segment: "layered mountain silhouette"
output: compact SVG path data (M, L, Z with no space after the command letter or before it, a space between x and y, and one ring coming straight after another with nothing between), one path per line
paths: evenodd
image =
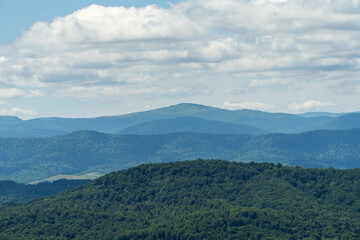
M267 132L264 130L240 124L224 122L206 120L198 118L192 117L181 117L177 118L165 119L151 121L143 123L126 128L119 133L122 134L150 135L182 132L201 133L226 134L263 134Z
M89 131L75 132L65 135L43 138L0 138L0 180L13 180L19 182L29 182L62 174L71 175L80 175L96 172L105 174L114 170L123 169L145 163L180 161L202 158L222 159L227 160L248 162L252 161L259 162L269 162L280 163L284 165L323 168L333 167L338 168L360 168L360 129L337 131L321 130L297 134L238 135L189 133L177 133L154 135L125 135L107 134Z
M143 134L151 135L161 133L189 132L200 133L221 133L225 134L230 133L235 134L242 133L251 134L274 133L296 133L320 129L342 130L360 128L359 113L340 114L326 113L307 113L298 115L294 114L276 113L271 113L253 110L228 110L195 104L184 103L167 107L147 111L115 116L91 118L60 118L56 117L46 118L40 118L28 120L22 120L16 117L4 116L0 117L0 137L38 137L51 136L83 130L89 130L107 133L120 133Z

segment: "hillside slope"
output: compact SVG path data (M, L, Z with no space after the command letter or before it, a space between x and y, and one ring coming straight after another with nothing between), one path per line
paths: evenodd
M356 128L360 128L360 113L351 113L344 115L331 119L328 120L322 123L317 126L314 127L320 129L339 130L352 129Z
M202 158L210 158L248 162L253 161L279 162L285 165L311 167L360 168L360 129L341 131L316 131L298 134L271 134L255 136L245 135L204 134L184 133L145 136L141 135L115 135L84 131L71 133L66 135L47 138L13 139L15 138L0 139L0 180L13 180L19 182L28 182L63 174L68 175L81 175L92 172L103 174L113 171L135 166L144 163L149 163L188 160Z
M36 198L44 197L56 194L56 193L63 192L67 190L72 189L78 186L83 185L89 182L91 180L58 180L58 181L42 183L34 185L19 184L11 181L0 181L0 205L4 203L11 202L20 202L24 203Z
M222 122L218 121L211 121L198 118L190 117L178 117L180 118L164 119L151 121L136 125L126 128L119 133L122 134L152 135L184 132L199 133L222 134L263 134L267 131L258 128L250 127L245 125L239 124Z
M104 176L72 191L48 198L34 201L24 206L7 207L0 210L0 239L38 239L157 239L360 239L360 170L309 169L282 167L278 165L263 163L240 163L221 161L199 160L174 163L142 165L138 167Z

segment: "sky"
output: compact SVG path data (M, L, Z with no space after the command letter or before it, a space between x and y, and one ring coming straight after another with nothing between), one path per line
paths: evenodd
M360 0L195 0L175 1L105 0L101 1L81 0L50 1L46 0L0 0L0 115L15 115L25 119L49 116L70 117L90 117L121 114L147 110L187 102L229 109L253 109L271 112L299 113L313 111L347 112L360 110L360 23Z

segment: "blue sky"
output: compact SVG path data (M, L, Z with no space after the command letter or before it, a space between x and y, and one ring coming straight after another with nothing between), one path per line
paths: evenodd
M16 115L25 119L45 116L88 117L104 115L116 115L166 106L183 102L190 102L230 109L256 109L264 111L298 113L312 111L346 112L360 110L360 74L360 0L316 0L312 1L292 0L198 0L170 1L123 1L109 0L97 1L1 0L0 8L0 115Z

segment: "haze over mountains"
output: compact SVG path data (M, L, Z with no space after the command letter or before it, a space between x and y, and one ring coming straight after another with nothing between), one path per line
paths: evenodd
M238 161L277 162L287 165L309 167L324 167L349 168L360 167L360 129L360 113L337 114L327 113L306 113L301 115L244 110L233 111L194 104L179 104L163 108L118 116L91 118L43 118L27 120L6 116L0 118L0 160L0 180L12 180L25 183L64 174L73 175L93 174L99 175L145 163L179 161L203 158L208 158ZM320 129L339 130L337 131L320 131ZM305 132L309 130L317 131Z
M22 120L16 117L4 116L0 118L0 137L34 137L53 136L81 130L92 130L106 133L151 134L182 132L211 133L258 134L269 133L296 133L320 129L343 130L360 127L360 113L339 114L327 113L307 113L298 115L294 114L276 113L271 113L253 110L234 110L234 111L194 104L185 103L158 109L116 116L101 117L93 118L61 118L55 117L26 120Z
M90 131L81 131L59 136L43 138L0 138L0 180L13 180L19 182L29 182L62 174L82 175L88 173L98 173L105 174L115 170L123 169L145 163L180 161L202 158L207 159L219 159L237 161L273 162L293 166L324 168L332 167L339 168L360 168L360 129L336 131L321 130L297 134L235 135L187 133L178 133L154 135L127 135L107 134Z
M0 138L0 180L10 180L25 183L56 179L65 175L75 179L81 176L98 176L108 174L74 190L70 189L87 181L60 181L53 184L28 185L5 181L0 181L0 239L114 239L208 239L336 239L357 239L360 235L358 220L360 209L359 197L360 191L359 169L360 165L360 114L307 113L300 115L245 110L233 111L192 104L181 104L165 108L119 116L83 119L43 118L24 121L15 117L0 117L1 136L9 136ZM23 202L57 193L66 190L70 191L49 197L31 201L25 205L8 201L19 201ZM235 162L217 161L185 161L196 159L221 159ZM300 167L325 169L304 169ZM112 171L127 169L116 173Z
M262 134L267 132L261 129L241 124L224 122L207 120L202 119L193 117L178 117L176 118L164 119L151 121L136 125L128 127L121 131L120 134L152 135L159 134L163 134L181 132L203 133L224 134Z

